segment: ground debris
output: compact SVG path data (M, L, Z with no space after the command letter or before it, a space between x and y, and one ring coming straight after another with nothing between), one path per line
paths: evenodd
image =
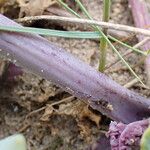
M42 15L45 9L51 5L55 4L57 2L54 0L27 0L29 1L25 0L17 0L17 2L18 2L21 9L20 12L19 17L29 16Z

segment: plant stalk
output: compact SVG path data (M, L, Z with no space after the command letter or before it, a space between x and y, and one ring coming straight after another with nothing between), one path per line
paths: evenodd
M143 97L138 94L127 89L118 84L111 79L105 75L97 71L93 68L82 61L76 58L72 55L68 53L64 50L45 39L35 34L20 33L10 32L5 32L1 31L0 34L0 50L1 48L0 54L5 56L5 57L13 62L15 61L15 64L18 64L22 67L27 69L33 73L39 75L44 78L53 82L64 90L77 97L89 103L92 108L97 110L111 118L116 121L120 121L124 123L127 123L142 119L150 116L150 100ZM20 27L18 24L0 14L0 25Z
M107 42L103 36L100 40L100 51L99 66L99 70L100 72L104 72L106 64L106 60L107 48ZM104 22L108 22L110 17L110 12L111 0L103 0L103 6L104 4L103 9L103 20ZM107 37L108 31L108 29L107 28L103 28L102 31Z

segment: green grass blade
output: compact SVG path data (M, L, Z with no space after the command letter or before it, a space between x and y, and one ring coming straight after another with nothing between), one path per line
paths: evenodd
M105 71L106 63L107 48L107 42L103 36L100 40L101 41L100 44L100 50L99 63L98 69L100 72L104 72Z
M93 18L91 17L86 9L80 1L81 0L75 0L75 1L83 12L89 19L93 20Z
M108 37L112 40L117 42L126 47L131 49L132 50L144 55L146 56L148 56L146 55L150 53L149 51L146 53L136 48L134 48L131 46L123 42L122 42L119 40L109 35ZM59 2L63 0L57 0L58 2L63 3L63 7L64 6L66 5L68 11L72 10L70 11L74 13L71 14L77 14L76 16L79 18L80 18L82 17L73 10L72 9L68 7L69 6L64 3L65 2ZM94 20L92 18L88 13L79 0L76 0L77 3L78 1L78 5L81 6L82 6L82 12L83 10L87 13L84 14L87 14L88 18ZM98 30L98 27L93 25L90 25L96 30Z
M113 45L111 46L112 48L122 61L128 68L133 75L138 79L143 86L146 86L139 77L130 66L126 61L117 50ZM106 39L109 44L112 43Z
M133 70L130 66L121 55L113 45L108 38L101 30L98 26L94 26L94 29L98 30L102 36L102 37L106 38L105 39L114 51L122 61L128 68L131 72L140 82L144 87L145 85L135 72ZM80 8L89 19L93 20L93 19L90 15L86 9L80 1L81 0L75 0L79 6Z
M131 49L131 50L141 54L145 56L147 56L147 52L142 51L127 44L123 42L122 42L119 40L109 35L108 38L109 36L109 40L110 39L128 48Z
M85 39L93 39L100 38L100 36L99 32L89 32L73 31L61 31L57 30L45 29L36 28L28 27L16 27L4 26L0 26L0 30L6 31L19 32L27 33L38 34L48 36L54 36L66 38L70 38Z
M132 74L136 77L143 86L146 86L139 77L130 66L126 61L121 55L118 51L114 46L103 32L102 31L102 36L106 38L105 39L112 48L114 51L122 61L128 68Z
M65 3L61 0L57 0L63 7L77 17L81 18L80 17L80 15L78 14L73 10Z
M109 35L108 37L112 40L117 42L122 45L128 48L129 48L134 51L144 55L147 56L147 53L144 52L136 48L134 48L131 46L123 42L122 42L119 40ZM85 8L79 0L75 0L78 4L84 13L89 19L93 20L93 19L89 14ZM92 27L96 30L100 30L98 28L100 27L92 25L90 26L94 26ZM67 6L68 7L67 10L71 9L74 15L75 12L77 15L77 13ZM76 15L78 18L82 18L81 17L78 13L78 16ZM62 0L57 0L60 1ZM63 3L65 4L64 1Z
M100 72L104 72L106 67L106 64L107 60L106 62L107 54L107 46L108 44L104 37L100 39L100 45L99 50L100 48L99 64L99 70ZM103 0L103 20L104 22L108 22L110 17L110 16L111 0ZM103 28L102 31L108 38L108 28Z

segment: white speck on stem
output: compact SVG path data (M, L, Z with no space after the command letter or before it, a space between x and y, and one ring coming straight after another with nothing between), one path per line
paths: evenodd
M13 63L16 63L17 61L18 60L13 60Z

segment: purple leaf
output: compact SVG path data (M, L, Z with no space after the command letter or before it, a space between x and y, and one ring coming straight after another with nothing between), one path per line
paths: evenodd
M97 71L90 66L78 59L61 48L56 46L52 43L45 39L37 35L10 32L6 32L0 31L0 49L3 49L0 53L4 55L8 59L10 59L14 62L14 61L22 67L27 69L32 72L44 78L53 82L64 90L79 98L84 100L90 104L93 108L101 112L114 120L123 122L128 123L148 117L150 116L150 100L143 97L138 94L131 91L121 86L105 75ZM0 14L0 25L11 26L21 26L16 23ZM9 58L8 57L8 52L9 54Z

